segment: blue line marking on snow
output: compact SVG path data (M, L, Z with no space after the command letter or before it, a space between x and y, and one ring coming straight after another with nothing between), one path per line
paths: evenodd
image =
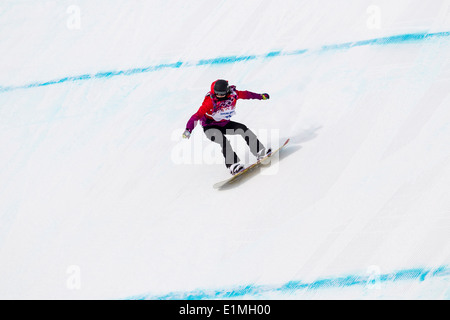
M278 56L280 56L282 53L282 51L272 51L274 52L270 52L265 55L268 58L272 58Z
M226 64L252 60L257 59L258 56L252 55L248 56L236 56L220 57L212 59L202 60L198 61L195 65L199 66L208 65Z
M59 84L67 82L72 82L95 79L106 79L118 76L127 76L158 71L166 69L177 69L183 67L208 66L223 65L250 61L260 59L269 59L284 56L302 55L309 52L315 53L325 52L335 50L344 50L362 46L377 45L387 45L416 42L436 38L450 37L450 32L440 32L438 33L419 33L398 35L387 37L329 45L325 45L317 49L304 49L289 51L274 51L258 55L230 56L226 56L207 59L203 59L193 63L179 61L174 63L156 65L147 67L124 70L99 72L94 74L87 74L62 78L43 82L38 82L16 86L0 86L0 93L21 89L27 89Z
M328 45L322 46L321 50L324 51L333 50L348 49L356 47L371 45L382 45L399 44L404 43L421 41L434 38L441 37L446 37L450 36L450 32L441 32L437 33L424 33L406 34L393 36L360 41L343 43L342 44Z
M450 277L450 269L446 266L443 266L433 269L420 268L406 269L386 274L375 275L351 275L339 277L320 279L312 282L294 281L290 281L284 284L278 286L260 285L250 285L240 286L233 288L217 290L199 290L188 292L175 292L159 295L144 294L127 298L127 299L138 300L197 300L220 299L249 298L264 298L265 295L270 294L280 295L293 294L300 291L347 288L357 286L366 287L378 284L395 283L401 281L410 281L423 282L435 278L439 278Z

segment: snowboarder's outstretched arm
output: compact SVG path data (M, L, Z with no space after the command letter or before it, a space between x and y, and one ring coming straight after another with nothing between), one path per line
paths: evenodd
M207 96L206 96L201 106L196 113L191 116L187 123L185 132L183 134L183 138L189 138L191 133L195 127L198 121L200 121L205 115L212 107L212 103L211 99Z
M269 94L266 93L260 94L248 91L238 91L237 89L238 98L241 99L251 99L266 100L270 98Z

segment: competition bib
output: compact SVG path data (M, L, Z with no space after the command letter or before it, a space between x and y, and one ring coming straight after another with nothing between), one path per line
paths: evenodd
M231 107L221 109L213 113L211 116L215 121L229 120L236 112L235 110L235 106L229 106Z

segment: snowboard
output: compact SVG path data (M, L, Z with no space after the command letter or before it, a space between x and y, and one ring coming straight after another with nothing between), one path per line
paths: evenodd
M252 164L243 170L229 178L223 181L217 183L213 185L214 190L215 189L220 189L226 186L236 182L242 178L247 174L262 165L266 165L270 163L270 157L277 153L283 148L287 145L290 139L287 139L283 145L277 149L273 151L267 156Z

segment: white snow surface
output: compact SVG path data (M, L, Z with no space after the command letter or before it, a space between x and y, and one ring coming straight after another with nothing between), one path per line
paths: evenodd
M450 289L450 17L450 1L398 0L394 1L218 0L94 0L55 1L1 0L0 13L0 299L109 299L190 297L210 298L214 292L230 298L299 299L450 299ZM211 186L229 175L218 146L206 140L199 125L189 141L181 139L187 120L199 107L213 80L226 78L239 89L271 94L270 101L240 100L233 120L247 124L265 143L275 146L288 137L291 141L269 167L232 188L218 192ZM241 138L230 139L245 162L253 160ZM369 279L366 284L341 281L345 277ZM242 287L254 288L245 294L225 295ZM288 283L310 284L277 291ZM410 39L412 34L434 35L423 39ZM390 38L399 40L376 43L373 39Z

